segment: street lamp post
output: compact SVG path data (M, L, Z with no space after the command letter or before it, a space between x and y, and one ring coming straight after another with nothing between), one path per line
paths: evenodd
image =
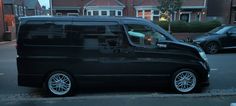
M50 13L52 17L53 15L53 10L52 7L53 9L52 4L52 0L50 0Z
M233 4L233 0L231 0L230 5L230 11L229 20L229 24L231 24L232 18L232 10L233 6L232 6Z

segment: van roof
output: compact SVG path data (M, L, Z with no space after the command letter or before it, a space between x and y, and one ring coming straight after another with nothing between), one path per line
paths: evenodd
M49 20L47 21L54 20L63 20L76 21L80 20L81 21L89 21L93 20L100 21L114 21L129 20L144 21L148 21L142 18L128 17L120 17L104 16L27 16L25 17L21 17L20 20L21 21L25 22L31 20L46 20L44 21Z

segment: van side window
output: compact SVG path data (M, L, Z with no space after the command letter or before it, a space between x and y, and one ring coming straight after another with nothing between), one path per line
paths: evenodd
M94 50L99 49L102 47L109 47L118 46L120 43L120 39L122 32L120 27L117 23L113 22L74 22L72 26L72 31L76 31L75 32L80 34L81 38L82 41L81 41L84 48L85 49Z
M67 45L69 40L68 36L66 31L67 27L66 23L62 23L50 22L47 23L43 22L28 22L28 23L20 27L22 28L20 34L20 36L23 36L23 41L24 39L25 44L42 45Z
M151 27L145 25L135 24L128 24L127 23L126 28L128 32L128 36L132 44L136 45L137 46L144 46L155 47L156 43L161 41L165 41L166 40L165 36L158 32L153 30Z

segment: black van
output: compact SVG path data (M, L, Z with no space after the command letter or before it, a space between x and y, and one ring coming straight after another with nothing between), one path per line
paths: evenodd
M209 68L206 56L203 50L195 46L180 42L173 37L159 26L151 22L144 19L127 17L88 17L84 16L78 17L49 17L24 17L20 19L20 26L18 31L17 50L18 85L22 86L39 87L45 87L49 93L55 96L63 96L71 94L77 87L85 83L96 83L112 85L121 84L146 84L167 85L180 93L186 93L193 92L202 85L208 84L209 74Z

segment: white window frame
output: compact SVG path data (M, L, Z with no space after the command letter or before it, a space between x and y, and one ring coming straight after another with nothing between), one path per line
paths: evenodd
M86 15L89 16L88 13L90 12L92 14L90 16L93 16L93 11L92 10L88 10Z
M26 7L24 7L24 15L27 16L26 11Z
M198 21L201 21L202 17L201 19L202 15L200 11L199 14L196 15L199 15Z
M123 11L121 10L115 10L116 12L116 16L123 16ZM118 15L119 12L121 12L121 15Z
M79 13L67 13L67 16L72 16L70 15L74 16L77 15L75 16L79 16Z
M151 19L149 20L153 21L153 17L155 16L159 16L160 19L160 12L160 11L156 9L138 9L136 11L136 17L141 17L139 16L138 15L138 11L142 11L142 18L145 18L145 10L151 10ZM154 14L154 12L155 10L159 11L159 14L157 15Z
M180 19L182 14L189 14L189 19L188 23L191 22L191 16L192 12L180 12L179 14L179 18L180 22L182 20Z
M94 11L97 11L98 13L99 14L95 16L99 16L100 15L100 11L98 10L91 10L92 12L92 16L94 16Z
M87 10L86 14L88 17L88 12L91 12L91 16L94 16L93 12L94 14L94 11L98 11L98 16L110 16L110 11L115 11L115 16L123 16L123 11L122 10L118 10L109 9L105 10ZM106 15L102 15L102 11L106 11L107 14ZM121 15L118 15L118 12L121 12Z
M110 16L110 9L109 11L107 10L99 10L99 16ZM106 12L106 15L102 15L102 12Z
M18 16L18 6L16 5L14 5L15 15Z

